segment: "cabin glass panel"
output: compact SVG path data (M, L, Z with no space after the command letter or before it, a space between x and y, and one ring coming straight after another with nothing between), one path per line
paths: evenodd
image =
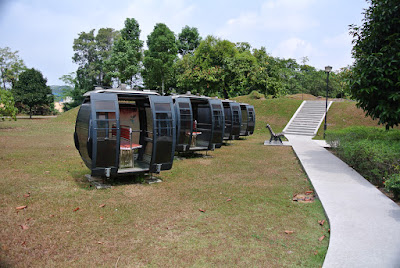
M190 139L192 120L191 112L189 103L179 102L178 105L179 105L180 119L180 130L178 144L189 144L190 140Z
M240 106L235 104L233 104L232 107L232 135L238 136L240 133L241 121Z
M222 110L220 110L220 106L216 105L214 105L219 107L214 107L213 114L214 128L214 132L213 143L219 143L222 141L223 137L224 123L224 116ZM214 110L217 109L219 110Z
M247 106L241 106L241 113L242 117L241 124L241 128L240 135L242 136L247 135L248 119L248 115Z
M255 127L255 114L254 107L252 106L248 108L249 113L248 128L249 134L253 134Z
M76 127L76 131L79 147L79 151L87 167L91 168L92 163L91 161L91 157L89 156L88 147L89 124L90 120L90 113L91 111L90 106L88 103L84 103L81 107L77 116Z
M106 167L116 159L116 137L115 133L117 122L115 112L96 112L96 118L97 148L96 167ZM103 102L108 104L111 102ZM104 106L101 107L104 109Z
M227 104L224 104L225 123L225 127L224 138L229 139L231 135L232 129L232 111L230 106L228 102Z
M197 147L204 147L208 148L210 143L212 128L212 122L210 122L211 118L211 110L209 105L208 103L206 104L199 104L197 108L197 118L196 120L197 124L196 128L193 129L192 146Z
M167 163L171 161L171 156L169 152L173 151L173 127L172 114L170 113L156 113L156 125L155 134L157 138L157 149L158 153L156 154L155 161L157 163ZM168 106L168 110L166 109L162 110L165 111L170 111L170 103L162 103L163 105L157 104L155 106L159 105L159 107L167 108L164 106Z
M150 164L153 151L153 116L152 111L149 106L145 108L146 118L146 122L145 141L146 141L144 153L143 157L143 161L149 164Z

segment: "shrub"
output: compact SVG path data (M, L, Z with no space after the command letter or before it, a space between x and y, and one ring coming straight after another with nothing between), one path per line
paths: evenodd
M264 96L263 94L258 92L259 91L253 90L249 95L250 98L253 99L260 99L264 97Z
M383 186L383 178L399 172L395 169L400 165L400 130L391 130L387 131L383 129L367 127L352 127L336 131L331 131L327 133L327 140L331 145L336 147L334 149L338 156L349 165L358 171L364 177L376 185Z
M398 200L400 196L400 174L392 174L385 182L385 189L391 192L393 192L394 196L395 199Z

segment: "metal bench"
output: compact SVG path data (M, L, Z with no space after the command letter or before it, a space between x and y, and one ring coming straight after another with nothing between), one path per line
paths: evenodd
M269 141L271 143L272 140L277 141L279 140L282 144L283 143L280 137L282 137L285 135L282 133L276 133L278 134L274 133L274 132L269 124L267 124L266 129L267 127L271 135L271 137Z

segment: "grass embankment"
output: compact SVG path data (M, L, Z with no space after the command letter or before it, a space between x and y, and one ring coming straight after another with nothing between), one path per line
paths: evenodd
M73 110L54 119L32 120L22 120L0 123L0 214L0 266L25 267L108 267L169 266L179 267L196 266L281 267L321 267L328 244L328 238L317 240L327 234L328 223L319 226L318 221L326 218L319 200L312 203L298 203L292 201L292 195L313 189L290 147L262 146L263 141L269 137L265 128L265 123L270 123L276 131L281 131L301 102L293 99L253 100L243 97L239 100L254 104L257 115L256 133L245 140L234 141L211 153L212 158L194 158L175 161L172 170L160 173L163 183L149 185L135 184L125 181L106 190L93 190L83 176L88 172L73 144L72 134L77 110ZM24 205L28 208L21 210L15 208ZM290 235L284 231L294 231Z
M328 141L338 147L333 149L334 153L345 162L356 170L369 181L383 190L384 183L386 179L386 194L389 190L388 196L393 198L393 195L399 197L400 187L400 129L399 127L386 131L384 126L378 125L378 121L365 116L365 112L361 109L357 108L355 102L344 101L346 102L334 102L328 112L328 127L326 137ZM323 123L317 134L316 139L323 139Z

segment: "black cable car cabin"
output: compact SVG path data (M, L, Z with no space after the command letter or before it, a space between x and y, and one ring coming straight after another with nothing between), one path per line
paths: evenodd
M177 121L177 130L176 151L179 152L210 150L221 147L223 139L224 123L224 116L222 102L217 99L213 99L206 97L187 94L185 95L178 95L172 96L174 102Z
M241 122L242 118L240 104L229 100L223 100L222 103L223 103L225 118L225 127L224 140L231 140L238 139L240 135L241 126Z
M240 103L241 112L242 120L240 134L240 136L248 136L253 134L255 126L255 113L254 106L244 103Z
M86 93L86 97L77 115L74 137L75 145L87 167L91 170L92 176L104 176L108 177L138 173L158 173L162 170L171 170L174 155L175 143L175 114L171 97L163 96L151 92L114 89L102 89Z

